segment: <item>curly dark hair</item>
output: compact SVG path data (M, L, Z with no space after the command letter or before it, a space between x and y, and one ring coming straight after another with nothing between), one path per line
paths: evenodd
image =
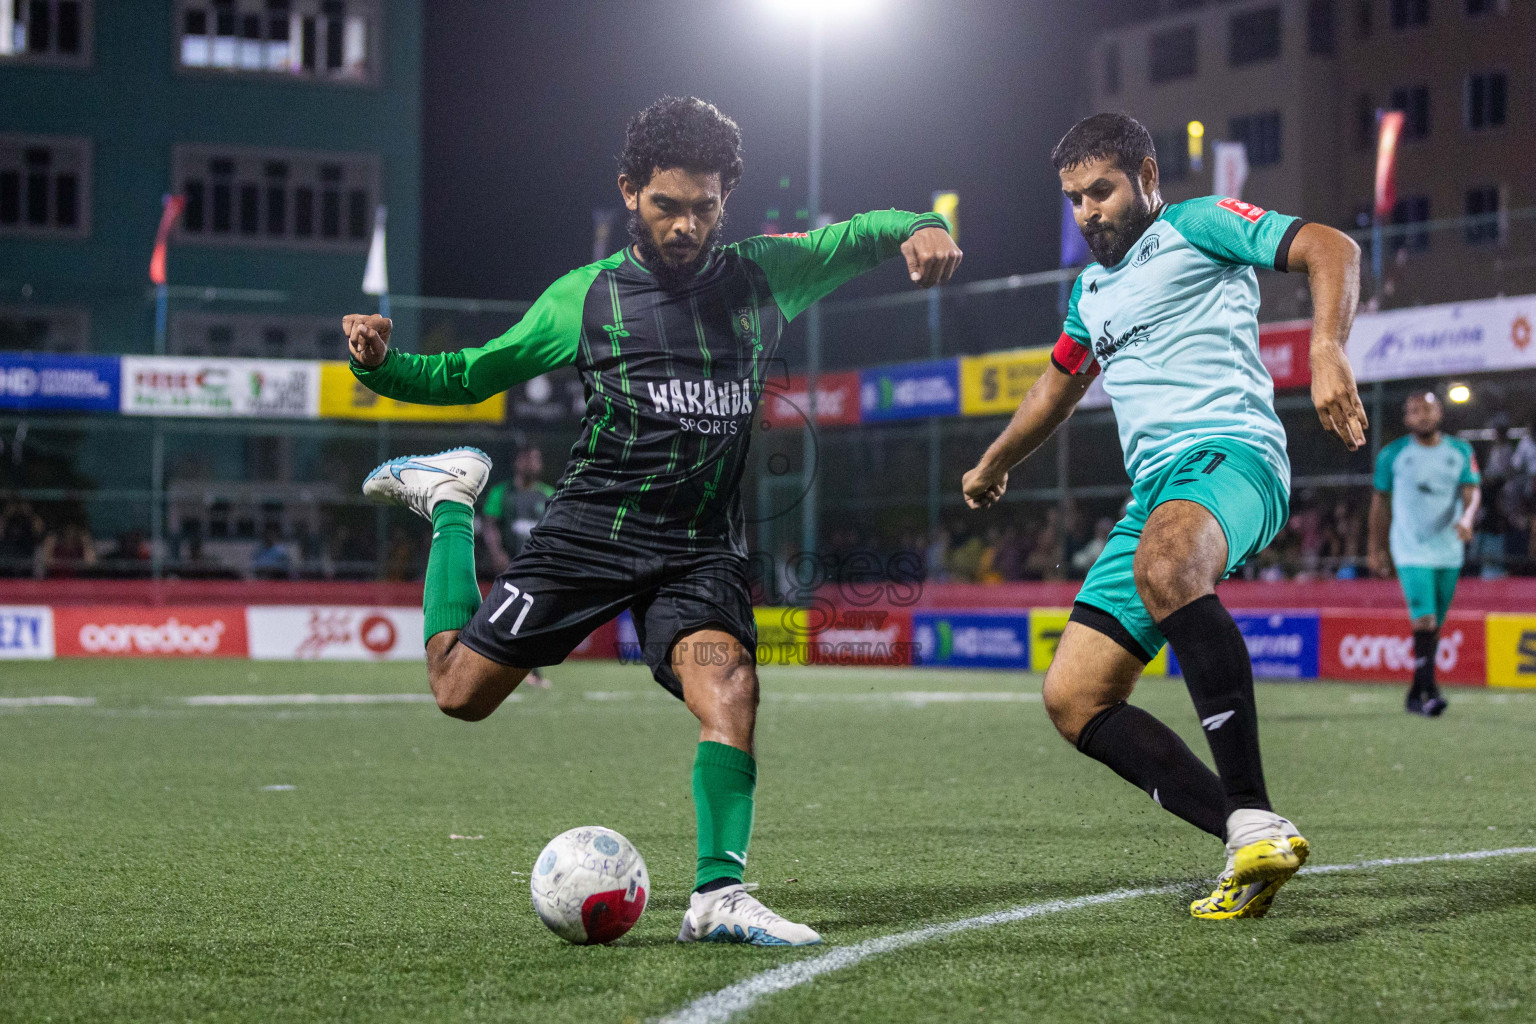
M1058 143L1051 153L1051 161L1056 170L1072 169L1093 160L1108 158L1135 183L1145 157L1157 158L1151 135L1143 125L1130 116L1119 113L1099 113L1086 118L1074 125Z
M618 162L620 172L642 189L648 183L654 170L676 168L705 173L719 172L722 192L730 192L742 178L741 134L738 125L712 104L692 96L683 98L665 96L637 114L627 125L624 148Z

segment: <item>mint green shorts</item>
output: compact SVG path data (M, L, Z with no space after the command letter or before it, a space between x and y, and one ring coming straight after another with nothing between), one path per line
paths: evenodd
M1134 555L1149 514L1159 505L1170 500L1189 500L1212 512L1225 534L1228 549L1226 575L1269 544L1287 520L1289 495L1283 481L1255 447L1235 438L1213 437L1182 452L1169 467L1154 476L1133 482L1131 500L1123 518L1116 524L1076 599L1073 619L1105 633L1146 662L1154 658L1166 641L1147 611L1136 588L1133 572Z
M1443 624L1452 602L1460 570L1456 568L1445 568L1398 565L1397 572L1406 600L1410 618L1415 619L1434 615L1439 623Z

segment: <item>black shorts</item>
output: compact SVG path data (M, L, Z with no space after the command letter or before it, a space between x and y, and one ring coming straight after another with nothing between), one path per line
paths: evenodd
M561 663L588 635L627 608L631 610L643 657L657 682L681 699L683 687L669 660L677 639L701 628L716 627L732 635L755 657L756 628L749 588L747 559L727 549L679 555L650 553L632 544L536 528L519 554L495 580L490 593L459 636L459 642L496 663L525 669ZM718 657L718 652L699 652L698 657Z

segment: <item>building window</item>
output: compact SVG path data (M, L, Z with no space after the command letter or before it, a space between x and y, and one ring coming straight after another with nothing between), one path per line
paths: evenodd
M1282 160L1281 115L1278 110L1233 118L1230 122L1229 133L1231 140L1245 143L1249 164L1256 167L1280 164Z
M1118 43L1108 43L1103 50L1103 87L1106 95L1115 95L1119 93L1121 85L1120 49Z
M1373 0L1356 0L1355 9L1355 31L1357 39L1368 39L1373 31Z
M1403 137L1406 139L1421 139L1427 137L1430 131L1430 115L1428 90L1426 85L1394 89L1391 95L1390 108L1404 112Z
M1281 53L1281 11L1279 7L1270 7L1233 14L1229 20L1229 64L1235 67L1269 60L1279 57Z
M1468 189L1465 195L1465 213L1468 218L1483 218L1465 225L1465 237L1468 244L1479 245L1497 243L1503 239L1504 219L1501 215L1502 209L1500 190L1497 185Z
M1466 87L1465 117L1467 128L1477 130L1504 125L1506 117L1506 77L1501 71L1468 75Z
M175 185L187 200L178 230L182 239L243 245L357 249L366 246L371 236L373 211L380 195L378 161L373 155L237 150L200 146L177 147L173 159Z
M1421 226L1430 219L1430 203L1427 196L1411 196L1398 199L1394 206L1392 220L1393 225L1421 225L1399 236L1396 247L1417 250L1427 249L1429 245L1429 231Z
M86 65L90 63L92 28L92 0L0 0L0 63L21 62Z
M1198 70L1198 28L1194 24L1155 33L1150 39L1149 52L1149 81L1157 84L1195 75Z
M1332 0L1309 0L1307 8L1307 28L1308 52L1314 55L1329 56L1335 54L1335 38L1334 5Z
M1378 120L1376 108L1369 93L1359 93L1356 98L1355 123L1356 149L1369 150L1376 146Z
M1153 138L1159 170L1159 180L1164 183L1181 182L1189 176L1187 128L1179 128L1154 134Z
M178 0L179 63L186 68L282 75L310 80L365 82L375 80L380 19L377 0Z
M48 308L26 306L0 307L0 350L12 350L57 353L78 353L89 349L89 313L85 310Z
M1429 18L1429 0L1389 0L1390 21L1393 28L1399 30L1427 25Z
M39 235L83 238L89 234L89 196L91 153L89 140L76 138L16 136L0 136L0 235Z
M345 341L333 316L270 316L184 311L172 314L168 334L168 348L171 354L187 356L210 356L246 358L331 359L345 358Z

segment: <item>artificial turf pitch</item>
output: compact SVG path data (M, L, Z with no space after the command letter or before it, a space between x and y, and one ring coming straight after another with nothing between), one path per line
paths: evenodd
M692 877L694 822L689 787L696 723L639 668L583 662L552 669L552 691L526 691L482 724L453 722L427 703L196 705L188 696L422 693L420 665L101 661L5 664L1 678L0 762L0 1021L638 1021L661 1017L735 981L843 945L1030 903L1137 887L1175 886L1174 891L1071 909L919 943L757 1000L737 1021L1533 1021L1536 1010L1536 854L1375 868L1296 878L1264 921L1197 922L1185 910L1221 868L1221 848L1055 737L1038 700L1039 677L1009 673L768 668L763 671L757 820L748 875L772 908L820 929L828 945L803 951L674 943ZM1313 842L1313 865L1536 845L1536 693L1457 690L1440 721L1405 716L1397 688L1315 683L1260 685L1261 724L1272 796ZM548 933L530 909L526 872L549 837L581 823L613 826L646 856L655 891L638 927L614 947L573 948ZM1136 698L1206 750L1178 681L1147 680ZM94 706L15 707L17 697L95 697Z

